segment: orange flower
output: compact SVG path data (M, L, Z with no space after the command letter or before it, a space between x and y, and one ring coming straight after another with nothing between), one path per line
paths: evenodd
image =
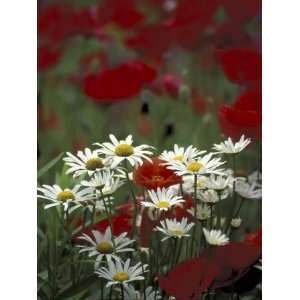
M181 177L177 176L173 171L168 169L163 165L164 161L157 158L152 158L152 163L146 161L140 166L134 170L133 175L134 182L139 185L148 189L154 189L166 187L177 184L181 182Z

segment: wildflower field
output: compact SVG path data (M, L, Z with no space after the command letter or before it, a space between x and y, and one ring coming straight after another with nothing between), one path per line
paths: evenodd
M38 1L38 170L37 174L38 244L37 297L41 300L110 300L114 299L139 300L173 299L182 300L243 300L262 299L261 280L262 265L261 254L262 237L261 216L262 181L261 154L261 129L262 123L261 0L102 0L48 1Z

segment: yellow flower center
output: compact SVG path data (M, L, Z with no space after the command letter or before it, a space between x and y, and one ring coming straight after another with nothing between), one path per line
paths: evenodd
M99 243L98 243L96 247L97 250L101 253L105 254L109 254L113 252L113 247L111 243L107 241L103 241Z
M161 200L163 201L159 201L157 204L157 207L160 208L168 208L170 205L171 204L167 201Z
M197 172L203 168L205 166L202 163L198 162L194 162L190 163L187 167L187 170L193 172Z
M178 236L182 236L183 235L183 231L178 229L177 230L173 230L171 231L174 235Z
M96 168L101 168L105 165L103 165L103 160L100 158L93 158L89 159L86 163L86 167L87 169L92 171L98 169Z
M60 192L57 196L57 199L63 202L68 200L70 199L74 200L75 198L74 194L72 193L74 192L68 191L64 191Z
M203 188L207 185L205 183L207 182L204 180L197 180L197 187L199 188Z
M158 175L154 176L152 178L153 181L159 181L163 180L163 177Z
M126 272L117 272L113 277L114 280L117 281L121 282L125 281L129 279L129 274Z
M184 157L183 155L177 155L176 157L175 155L173 159L179 161L183 161Z
M120 144L115 148L115 152L118 156L125 157L131 156L134 152L134 148L131 145L127 144Z

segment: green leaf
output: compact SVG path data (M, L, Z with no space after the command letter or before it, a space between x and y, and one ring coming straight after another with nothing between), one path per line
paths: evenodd
M38 170L37 174L37 178L39 178L49 171L56 163L60 161L60 160L64 154L64 152L60 153L59 155L49 162L39 170Z
M79 298L71 298L74 297L78 297L83 290L86 292L87 289L94 283L98 280L99 280L97 276L95 275L93 275L89 277L76 284L76 286L72 287L69 288L62 292L57 296L57 300L70 300L81 299Z

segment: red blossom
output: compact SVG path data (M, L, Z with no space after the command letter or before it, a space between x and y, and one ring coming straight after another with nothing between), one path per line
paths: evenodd
M39 38L41 38L48 42L57 43L62 41L70 32L70 22L73 11L71 7L66 5L60 4L54 4L47 6L40 11L38 15L37 26Z
M62 51L60 48L53 46L46 45L44 46L40 46L37 50L37 65L38 71L43 71L57 64L59 61L62 55Z
M165 276L160 276L159 281L160 287L169 295L175 296L178 300L197 299L208 287L217 288L229 286L246 274L251 266L255 264L261 255L261 248L256 246L241 242L232 242L227 245L219 247L211 247L203 252L200 257L187 260L177 265Z
M200 94L196 93L195 93L192 98L192 104L194 109L197 113L201 113L202 114L206 111L207 105L205 98L205 97Z
M131 232L132 228L132 222L131 218L127 215L117 215L112 217L113 233L116 237L117 236L124 232ZM86 235L92 236L92 230L100 231L103 234L109 225L109 223L108 219L104 219L88 227L72 238L73 242L82 242L79 238L79 236L83 233L88 234ZM80 225L79 223L78 226Z
M133 179L135 183L139 185L148 189L155 189L159 188L168 187L175 184L179 184L182 180L181 177L177 176L173 171L169 169L164 165L165 161L157 158L152 158L152 162L144 161L142 165L136 168L133 173Z
M254 139L260 139L261 137L262 118L261 103L261 92L256 90L247 90L240 95L236 101L232 106L226 105L221 105L219 108L219 117L220 125L224 134L233 138L234 139L238 139L243 133Z
M248 84L257 81L261 81L262 75L262 61L261 54L255 50L252 49L234 48L233 49L219 50L217 52L217 56L222 66L224 72L228 79L236 83L241 84Z
M124 100L137 95L143 89L144 85L153 81L156 76L156 70L139 60L136 60L127 62L115 68L109 69L105 69L97 73L91 73L85 76L83 80L83 90L85 94L92 98L95 102L108 103Z
M262 0L245 0L241 1L237 0L222 0L222 3L229 17L236 21L240 23L246 22L255 17L261 11L262 5Z

